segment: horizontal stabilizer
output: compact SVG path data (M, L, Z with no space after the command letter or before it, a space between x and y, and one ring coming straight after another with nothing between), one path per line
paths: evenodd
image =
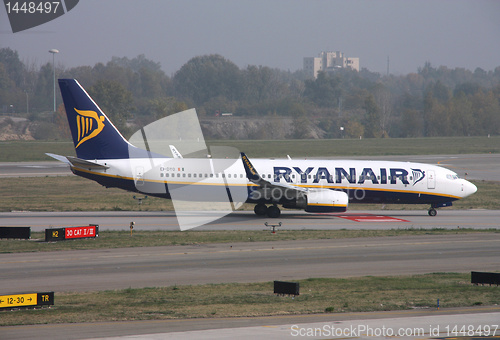
M93 169L107 169L110 167L93 162L75 157L69 156L64 156L48 153L45 154L55 159L68 164L71 166L82 168Z
M45 153L46 155L66 164L71 165L71 164L68 159L64 156L59 155L50 153Z
M97 169L107 169L110 167L108 166L102 165L97 163L75 157L68 156L66 157L72 165L78 167L82 168Z

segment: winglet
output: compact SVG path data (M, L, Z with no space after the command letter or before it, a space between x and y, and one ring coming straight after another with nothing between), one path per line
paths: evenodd
M241 151L241 156L243 164L247 177L250 181L257 181L261 178L252 164L246 155L242 152Z
M174 147L176 146L170 145L169 145L171 152L174 158L180 158L182 159L183 157L181 153Z

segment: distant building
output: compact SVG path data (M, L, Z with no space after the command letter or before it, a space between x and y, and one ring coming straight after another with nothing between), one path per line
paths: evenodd
M319 53L318 57L304 57L303 65L304 70L316 79L319 71L333 72L337 69L342 68L350 68L359 72L359 58L346 57L344 53L338 51L336 52L324 52Z

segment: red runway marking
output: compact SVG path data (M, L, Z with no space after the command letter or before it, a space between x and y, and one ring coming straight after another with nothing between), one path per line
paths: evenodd
M365 214L361 215L355 214L350 214L348 215L338 215L338 217L346 219L357 222L410 222L410 221L393 217L381 215L377 215Z

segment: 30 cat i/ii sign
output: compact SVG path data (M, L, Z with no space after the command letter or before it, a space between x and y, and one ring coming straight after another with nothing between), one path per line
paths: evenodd
M87 226L83 226L60 228L53 228L45 230L45 242L64 240L73 239L90 238L94 238L98 237L98 233L99 227L98 225L91 225Z

